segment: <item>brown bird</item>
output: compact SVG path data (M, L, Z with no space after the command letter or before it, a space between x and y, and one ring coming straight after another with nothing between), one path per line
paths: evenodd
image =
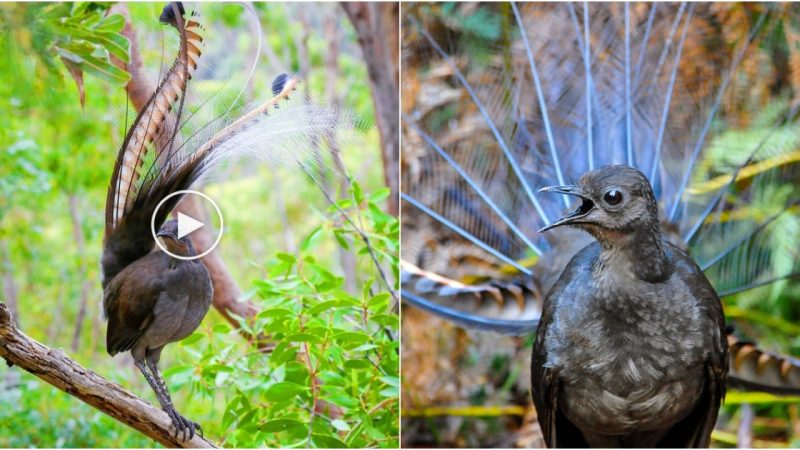
M728 368L728 347L722 303L699 267L684 251L666 240L661 230L658 205L649 182L640 171L627 166L609 166L584 174L579 185L547 188L541 190L579 197L579 208L541 230L568 225L584 230L597 240L574 255L546 297L532 355L532 394L547 447L707 447L725 391Z
M237 118L241 111L239 94L216 93L219 100L210 100L191 90L192 74L201 62L204 28L195 19L195 13L186 16L182 3L169 3L158 19L178 31L180 44L175 60L161 78L155 91L141 109L127 133L118 153L107 195L105 215L105 231L102 264L105 312L108 319L107 350L112 355L129 351L176 428L176 434L191 439L201 426L177 413L157 366L163 348L190 335L199 325L209 309L213 293L210 275L201 261L176 258L156 249L151 227L169 252L180 257L193 257L196 252L187 236L179 238L176 221L166 219L183 196L170 194L189 189L222 162L240 156L252 156L272 162L290 162L307 169L300 157L312 141L319 142L343 129L356 127L358 121L345 111L317 106L305 100L289 104L289 94L296 89L297 78L280 75L273 84L274 97ZM221 117L207 117L216 108L226 111ZM203 68L205 78L213 75L214 65ZM192 114L183 114L185 104L193 106ZM218 78L231 79L228 73Z
M170 417L177 431L188 432L190 438L201 429L200 425L185 418L175 410L165 383L157 367L164 345L182 340L195 331L207 313L212 300L213 290L209 273L200 260L186 260L175 258L162 251L154 251L130 264L112 279L104 290L104 310L108 318L107 339L107 350L112 356L121 352L130 351L135 363L154 391L163 409ZM165 246L172 254L187 257L195 256L196 252L188 236L178 239L177 221L171 220L164 223L156 235L163 240Z

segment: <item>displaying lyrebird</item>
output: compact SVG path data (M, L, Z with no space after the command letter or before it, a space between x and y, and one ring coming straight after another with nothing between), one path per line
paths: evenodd
M662 212L659 218L666 239L692 256L721 298L800 275L800 256L795 245L775 246L776 238L795 239L797 185L794 128L797 124L795 96L798 88L786 75L782 65L787 55L797 58L787 35L798 20L796 7L771 5L680 4L538 4L425 8L411 8L406 20L404 80L410 80L403 95L406 126L404 140L403 295L406 302L468 327L513 334L530 334L536 330L544 298L575 254L592 242L590 235L566 228L540 233L553 224L572 200L537 192L542 187L560 185L604 166L620 164L636 168L647 178ZM789 359L768 355L731 337L729 384L775 392L800 392L800 369ZM547 443L613 445L608 441L557 441L550 430L543 430ZM707 445L713 419L698 439L685 441L694 445ZM627 351L609 341L605 344L619 352ZM638 440L639 445L656 445L657 441ZM663 330L672 333L689 333L689 329ZM540 423L548 412L538 410Z
M289 102L289 96L299 80L285 75L280 76L273 85L275 97L257 107L246 109L241 103L242 86L230 84L231 76L215 76L213 64L204 64L202 54L206 28L199 25L195 12L187 16L182 3L171 3L164 8L159 20L178 31L179 40L176 60L159 77L157 86L130 126L118 154L108 191L105 216L106 222L102 263L105 314L108 318L107 349L111 355L129 351L176 428L176 434L191 439L200 426L179 414L173 406L167 387L157 367L164 346L187 337L198 327L209 308L212 298L211 278L202 261L175 258L156 249L151 226L172 254L189 259L198 253L188 236L180 236L176 222L165 220L182 197L169 195L197 185L222 162L244 155L277 162L295 163L311 175L312 163L303 161L312 141L320 142L354 123L346 114L332 108L319 107L304 101ZM247 86L258 56L256 50L249 67L241 67ZM193 77L200 73L212 88L205 91ZM255 39L260 49L260 28Z

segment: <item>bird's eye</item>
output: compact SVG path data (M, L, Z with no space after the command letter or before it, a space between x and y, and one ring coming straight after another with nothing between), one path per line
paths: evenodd
M616 205L620 203L623 197L622 192L613 189L606 192L603 197L604 201L610 205Z

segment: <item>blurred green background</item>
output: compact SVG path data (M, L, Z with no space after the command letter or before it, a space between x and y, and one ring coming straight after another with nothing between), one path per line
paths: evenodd
M244 339L213 308L194 336L166 348L161 365L178 411L203 425L206 437L224 446L356 446L397 447L399 426L397 320L390 294L352 225L328 204L318 188L296 169L234 164L202 190L218 201L225 219L225 233L218 250L246 298L262 309L254 322L243 326L272 336L277 349L265 354ZM0 298L16 311L18 325L28 335L51 347L63 349L71 358L157 405L154 394L126 354L111 358L105 352L105 324L101 316L100 264L105 194L124 125L126 75L111 64L110 55L124 55L127 43L119 38L120 18L108 15L108 4L0 4L0 114L4 118L0 138ZM305 78L301 90L316 102L341 104L367 123L374 123L371 93L355 32L338 4L255 4L264 46L255 76L245 91L246 100L263 102L271 97L270 80L286 70ZM158 444L22 370L0 366L0 447L150 447ZM381 265L395 281L398 227L396 218L388 215L378 132L373 126L343 138L341 152L355 185L349 186L329 170L327 182L341 206L369 236ZM208 32L206 53L245 54L253 49L253 30L240 6L206 4L198 20L219 35ZM161 30L156 21L164 3L127 4L140 43L146 48L158 48ZM70 73L63 57L80 65L79 83ZM155 71L152 57L143 51L146 69ZM297 356L305 351L311 355L306 363ZM315 376L323 386L311 385Z

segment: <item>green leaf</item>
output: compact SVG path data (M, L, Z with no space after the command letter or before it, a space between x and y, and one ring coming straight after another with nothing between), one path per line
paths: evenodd
M358 404L356 400L348 396L341 394L335 394L333 395L325 396L321 397L321 399L345 408L352 408L357 406Z
M316 343L320 342L320 337L307 333L296 333L286 337L281 341L290 342L305 342Z
M108 62L86 53L77 54L62 47L59 51L60 55L75 62L77 60L86 73L89 73L113 84L121 86L125 85L130 79L130 75L126 72L114 66Z
M260 318L274 318L286 316L290 316L296 314L296 313L288 309L282 308L270 308L262 311L255 317Z
M192 344L201 340L205 337L205 334L201 332L195 332L193 334L181 341L181 345L187 346Z
M390 188L386 187L383 187L376 190L369 196L369 200L376 203L381 201L389 197L390 193Z
M285 381L281 382L275 383L268 387L264 394L264 398L269 401L275 402L292 398L309 391L309 387L291 382Z
M122 31L125 23L124 18L121 14L114 13L105 17L95 28L95 30L102 31L117 33Z
M344 368L349 369L360 369L371 368L372 364L368 360L364 359L350 359L344 362Z
M400 383L399 377L387 376L385 376L380 378L383 382L391 386L395 387L399 387Z
M298 420L290 419L274 419L266 422L259 427L259 430L263 432L270 433L297 430L302 430L307 428L307 424Z
M337 229L333 229L335 239L336 239L340 246L346 250L350 250L350 245L346 239L345 238L346 234L343 230Z
M372 310L381 311L385 310L388 306L390 295L388 292L381 292L372 297L368 302L368 308Z
M231 332L232 328L226 323L220 323L215 325L212 329L212 333L215 334L227 334Z
M347 444L336 438L332 436L325 435L314 433L312 433L312 440L317 447L324 448L348 448Z
M338 300L328 300L313 306L308 312L310 315L315 316L330 309L341 305L341 302Z
M369 317L369 321L376 323L380 325L388 327L392 329L399 329L399 317L395 314L377 314Z
M364 333L358 332L342 332L334 335L332 337L333 340L342 344L346 344L349 346L357 346L371 341L371 336Z
M323 235L322 233L323 229L322 225L319 225L312 230L303 240L300 246L300 250L304 253L313 248L317 247Z
M399 395L399 388L397 387L388 387L388 388L382 390L378 393L383 397L388 398L398 397Z
M356 203L359 204L363 202L364 198L363 192L358 182L354 180L352 183L352 188L351 190Z
M186 365L181 365L177 366L173 366L163 371L162 374L165 377L169 377L178 374L182 373L191 372L194 370L194 366Z
M345 421L338 419L331 421L331 425L339 431L348 431L350 430L350 426Z

